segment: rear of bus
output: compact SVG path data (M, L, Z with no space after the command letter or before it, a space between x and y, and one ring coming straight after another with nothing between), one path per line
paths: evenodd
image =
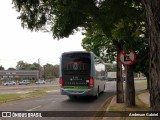
M68 53L63 53L61 57L60 70L60 87L61 85L60 91L62 95L75 96L84 96L93 95L93 90L94 82L93 78L91 74L92 69L91 62L92 64L91 53L89 52L66 52Z

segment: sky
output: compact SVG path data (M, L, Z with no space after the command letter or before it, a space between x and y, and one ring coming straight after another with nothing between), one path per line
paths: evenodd
M52 34L48 33L44 33L40 31L38 32L31 32L31 31L27 29L23 29L21 26L21 21L16 18L20 15L19 14L14 8L13 10L12 0L0 0L0 65L2 65L6 69L10 67L15 67L18 61L22 60L25 62L29 63L38 62L38 59L40 59L40 64L43 65L47 63L47 62L54 65L55 64L59 64L59 58L61 54L61 53L69 51L84 51L84 50L81 45L82 40L84 37L80 32L73 34L75 35L70 35L69 38L65 38L58 41L53 39Z

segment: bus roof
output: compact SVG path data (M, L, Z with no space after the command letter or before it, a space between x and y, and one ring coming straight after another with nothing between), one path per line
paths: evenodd
M63 54L76 53L93 53L89 51L71 51L62 53Z

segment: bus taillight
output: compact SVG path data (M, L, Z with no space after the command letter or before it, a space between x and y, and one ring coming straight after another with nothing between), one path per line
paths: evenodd
M93 77L90 77L89 84L89 88L92 88L94 85L94 81Z
M60 77L59 81L61 88L63 85L63 81L62 77Z

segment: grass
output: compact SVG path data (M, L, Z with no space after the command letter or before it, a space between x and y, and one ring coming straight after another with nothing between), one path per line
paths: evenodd
M39 96L49 94L46 92L39 91L35 91L33 92L22 94L4 94L0 95L0 103L4 103L17 100L28 98L37 97Z
M35 91L33 92L28 93L24 94L21 94L21 98L23 99L28 98L36 97L47 94L47 92L39 91Z
M135 83L135 86L144 87L142 86L147 86L147 81L142 81L144 82L139 82Z
M47 91L59 89L58 85L57 87L44 87L30 88L26 88L18 89L23 91L26 90L30 90L34 92L31 92L23 94L0 94L0 103L4 103L17 100L29 98L36 97L48 94L50 93L46 92Z
M135 86L138 87L147 87L147 81L143 81L139 82L135 82ZM125 86L125 83L124 84Z
M19 94L4 94L0 95L0 103L9 102L9 101L21 99L21 95Z
M144 91L137 92L136 95L135 99L136 101L136 106L132 107L126 107L124 103L116 103L116 97L114 98L113 99L108 109L108 111L123 111L121 112L126 111L136 111L134 112L139 111L149 111L149 107L147 107L147 105L141 101L138 97L138 95L142 93L147 92L147 90L142 90ZM124 118L126 117L121 117L121 120L125 120L123 119L128 120L148 120L151 118L147 117L128 117Z
M58 86L55 86L51 87L40 87L26 88L19 88L19 90L29 90L34 91L38 90L45 91L55 90L61 88Z

